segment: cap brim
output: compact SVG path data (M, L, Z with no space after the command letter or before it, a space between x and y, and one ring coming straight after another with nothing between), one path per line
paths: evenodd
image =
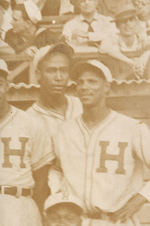
M97 70L97 71L101 71L102 73L103 74L104 74L102 70L101 70L95 66L90 64L90 63L83 61L82 62L78 62L75 64L73 66L70 73L71 79L75 81L77 80L81 72L86 70L87 68L91 68L91 69L93 68ZM105 79L105 74L104 77Z

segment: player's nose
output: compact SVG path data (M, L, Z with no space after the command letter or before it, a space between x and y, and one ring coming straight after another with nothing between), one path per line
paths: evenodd
M56 71L56 77L55 75L56 80L61 80L62 78L62 74L60 70L58 68Z

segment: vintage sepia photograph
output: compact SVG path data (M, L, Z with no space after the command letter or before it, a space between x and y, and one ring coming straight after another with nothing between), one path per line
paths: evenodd
M0 0L0 226L150 226L150 0Z

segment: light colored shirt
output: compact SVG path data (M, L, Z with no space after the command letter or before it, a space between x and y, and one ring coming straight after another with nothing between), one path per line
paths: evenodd
M117 29L114 23L111 22L112 18L111 17L107 17L97 13L95 13L93 17L93 19L90 24L93 30L93 31L90 32L88 31L89 27L88 23L84 21L86 20L82 14L78 15L74 18L66 23L64 26L63 31L63 35L70 44L77 45L81 45L88 44L88 42L93 42L102 41L107 36L117 32ZM88 33L88 40L83 38L79 36L75 39L73 37L74 32L76 32L76 30Z
M113 56L115 59L115 55L117 56L117 53L119 53L125 56L129 59L130 59L139 67L138 76L139 78L143 78L147 75L144 75L148 61L150 57L150 50L144 51L143 47L144 45L144 41L147 39L143 36L137 36L135 33L133 44L129 46L128 47L120 34L115 35L117 36L109 37L104 41L102 46L101 47L101 53L108 54L109 56ZM121 74L125 74L124 73L128 74L127 63L123 64L123 62L119 63L118 61L117 67L119 72L120 72L120 77L118 78L121 78ZM116 57L117 60L118 58L119 57Z
M51 136L53 135L54 136L57 132L58 125L59 125L66 120L68 120L72 119L76 117L82 113L82 106L80 100L76 97L66 95L67 104L67 108L65 114L66 115L63 115L52 109L47 109L41 106L40 107L38 103L34 103L27 111L28 114L38 120L44 126Z

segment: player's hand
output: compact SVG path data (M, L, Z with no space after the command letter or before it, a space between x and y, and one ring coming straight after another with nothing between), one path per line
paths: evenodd
M88 32L86 32L79 30L75 29L72 34L72 39L75 40L79 40L77 41L84 40L88 40Z
M123 223L141 209L142 205L147 202L146 198L143 196L139 194L136 195L130 199L129 200L123 207L114 213L113 212L113 216L114 222L121 221L119 222Z
M26 54L32 58L34 57L38 50L38 48L34 46L30 46L32 47L27 48L25 51Z
M135 63L134 62L132 66L133 72L134 74L137 79L143 78L142 77L144 70L144 66L142 67L143 66Z

